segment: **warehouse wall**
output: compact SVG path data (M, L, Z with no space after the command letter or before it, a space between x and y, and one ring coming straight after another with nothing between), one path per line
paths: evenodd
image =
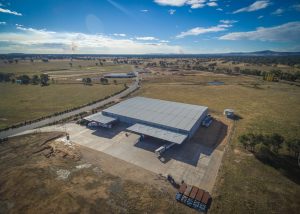
M199 128L200 127L202 122L207 115L208 113L208 108L207 108L198 120L194 125L191 130L189 135L189 139L192 137Z

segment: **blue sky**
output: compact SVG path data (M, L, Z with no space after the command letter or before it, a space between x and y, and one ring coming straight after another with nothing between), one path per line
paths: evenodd
M0 53L20 52L29 53L79 53L120 54L169 53L221 53L243 51L271 50L278 51L300 51L300 2L296 0L168 0L12 0L14 1L0 0Z

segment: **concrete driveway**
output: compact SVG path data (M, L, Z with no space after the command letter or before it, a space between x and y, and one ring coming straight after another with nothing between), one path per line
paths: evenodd
M208 191L212 191L223 156L224 150L218 147L226 142L228 133L226 126L215 124L208 129L200 128L199 133L191 140L186 142L182 145L175 146L168 150L163 156L162 160L159 160L154 152L154 150L164 144L162 141L151 138L144 139L138 143L139 135L131 133L126 134L126 130L127 125L123 124L119 124L115 127L111 129L100 128L96 130L92 130L85 127L72 123L61 126L51 126L40 129L42 131L65 131L69 133L71 141L83 146L105 153L117 158L141 167L158 174L166 175L170 175L178 182L184 181L189 184L197 186ZM213 131L215 138L210 138ZM209 139L211 144L207 144L208 140ZM196 136L201 134L201 138Z

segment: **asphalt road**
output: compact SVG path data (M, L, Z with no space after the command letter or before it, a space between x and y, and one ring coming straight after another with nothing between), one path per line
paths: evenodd
M135 82L130 85L127 89L119 94L116 95L107 99L91 105L90 106L86 106L76 110L62 114L62 115L55 116L33 123L16 128L15 128L0 132L0 138L4 138L29 130L38 128L70 117L79 114L79 113L93 110L93 109L101 107L109 103L119 99L128 95L139 87L139 79L138 75L135 81Z

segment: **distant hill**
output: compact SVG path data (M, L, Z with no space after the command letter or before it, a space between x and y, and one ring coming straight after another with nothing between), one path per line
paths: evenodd
M220 55L235 56L300 56L300 52L279 52L268 50L263 50L265 51L248 52L240 52L226 53Z
M300 56L300 52L279 52L268 50L262 50L264 51L248 52L240 52L222 53L204 54L162 54L158 53L144 54L146 55L154 57L156 56L161 57L197 57L197 56L201 57L220 56Z
M53 58L86 57L136 57L153 58L157 57L164 58L172 57L170 58L183 58L206 57L224 57L229 56L227 57L234 56L254 56L252 57L261 56L275 56L279 57L286 56L300 56L300 52L279 52L268 50L262 50L264 51L248 52L237 52L225 53L203 54L184 54L160 53L138 54L34 54L16 53L0 54L0 59L3 58L9 58L22 57L20 58L29 57L46 57Z

